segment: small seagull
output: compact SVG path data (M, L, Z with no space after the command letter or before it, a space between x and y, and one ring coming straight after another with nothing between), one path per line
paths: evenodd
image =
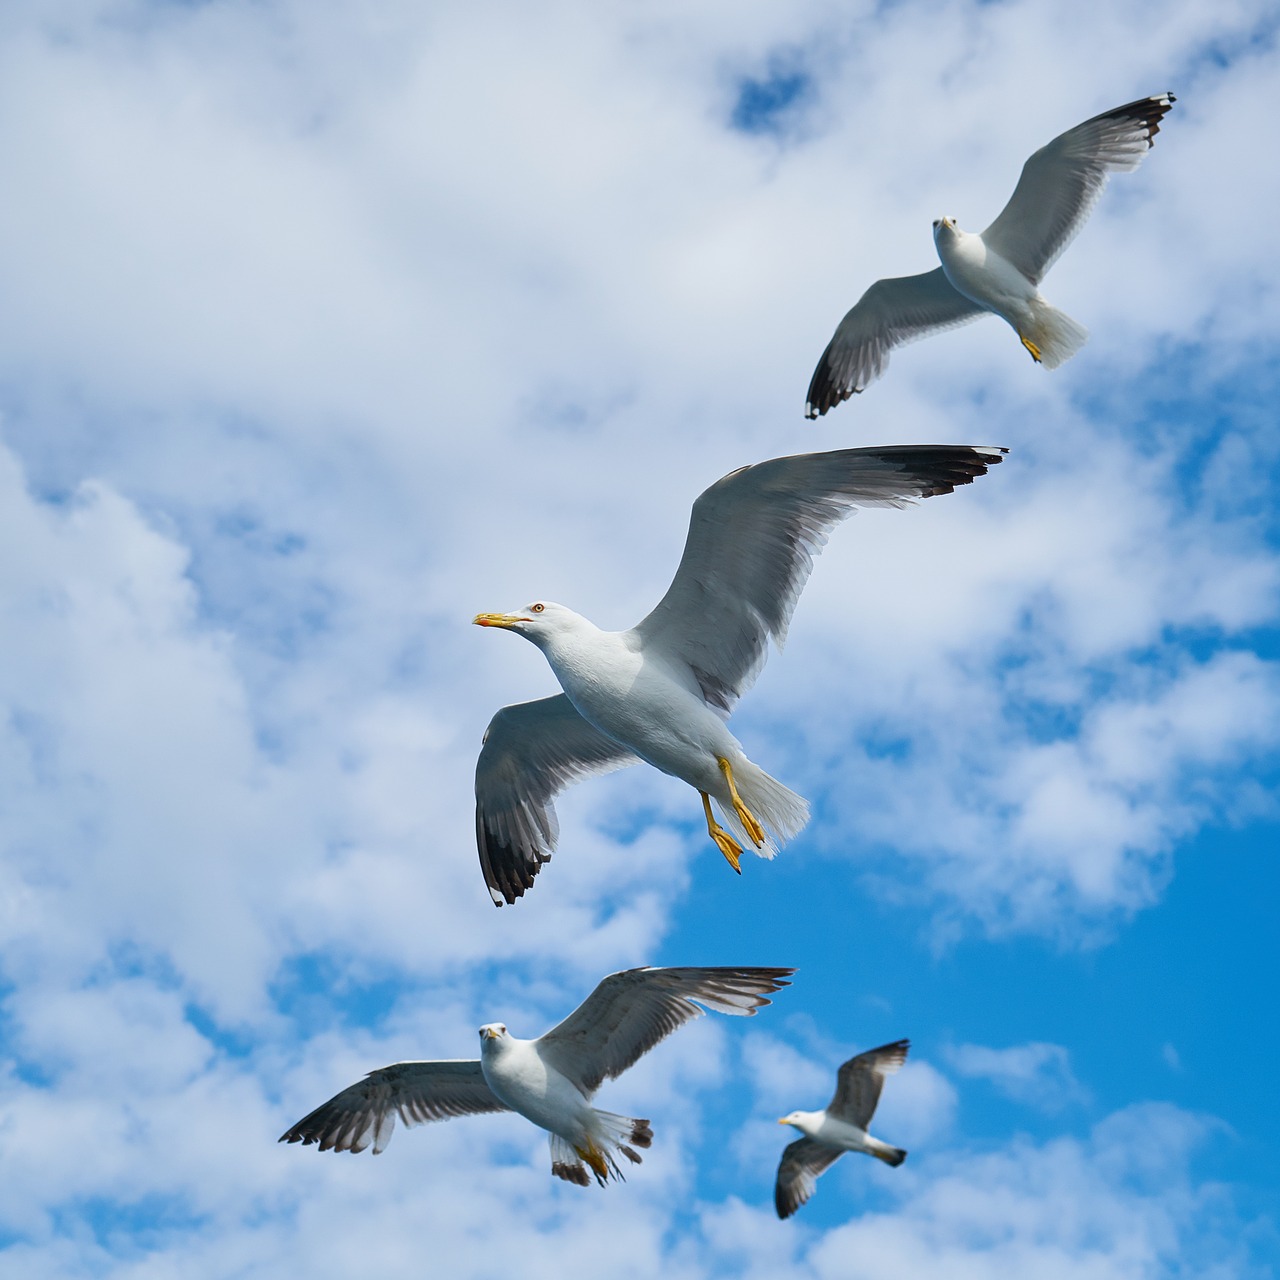
M870 1135L866 1130L876 1109L886 1076L897 1072L906 1060L910 1042L904 1039L857 1055L840 1066L836 1093L824 1111L794 1111L777 1122L798 1128L804 1136L788 1145L780 1161L775 1190L775 1202L778 1218L788 1218L813 1195L818 1177L846 1151L865 1152L896 1168L906 1159L907 1152Z
M925 274L877 280L843 318L817 365L808 390L806 416L812 420L865 388L885 371L892 347L977 319L989 311L1008 321L1035 362L1054 369L1074 355L1089 337L1086 329L1048 303L1037 291L1041 280L1084 225L1111 172L1135 170L1153 144L1161 121L1176 99L1169 93L1141 99L1093 117L1058 136L1027 159L1012 197L995 221L980 234L962 231L950 216L933 221L934 242L942 265Z
M590 1101L604 1080L616 1078L674 1030L708 1010L748 1017L770 1002L768 996L789 984L793 968L642 968L607 975L579 1008L541 1037L525 1041L510 1035L504 1023L490 1023L480 1028L480 1060L407 1061L376 1070L330 1099L283 1134L278 1141L358 1153L371 1143L377 1155L392 1138L397 1116L407 1126L464 1115L515 1111L549 1132L553 1176L583 1186L589 1185L588 1168L602 1187L610 1177L623 1180L615 1152L636 1165L652 1142L651 1122L595 1109Z
M575 779L643 761L692 785L699 792L710 837L737 873L744 844L768 858L808 820L808 804L750 760L724 722L765 663L770 637L781 647L796 602L828 533L858 507L900 507L971 482L1003 459L1003 448L924 445L853 449L777 458L733 471L706 490L694 503L685 549L673 582L653 611L629 631L608 632L563 605L540 599L515 612L478 614L476 625L510 630L539 646L565 692L554 697L503 707L488 725L476 769L476 833L482 871L494 905L512 904L525 893L556 847L557 827L552 798ZM713 800L723 819L723 827L712 813Z

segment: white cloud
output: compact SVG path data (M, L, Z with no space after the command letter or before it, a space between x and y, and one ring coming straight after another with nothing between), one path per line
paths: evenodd
M1048 1110L1054 1110L1087 1100L1087 1094L1072 1072L1069 1052L1063 1046L1041 1042L1034 1042L1001 1049L972 1044L955 1045L946 1051L947 1061L958 1074L967 1078L985 1079L1001 1092L1016 1100Z
M735 1274L748 1280L782 1273L821 1280L881 1275L981 1277L1000 1272L1050 1280L1066 1277L1261 1276L1266 1272L1252 1264L1244 1238L1253 1227L1240 1222L1226 1189L1190 1176L1189 1157L1213 1132L1212 1124L1174 1108L1151 1104L1116 1113L1097 1125L1087 1139L1063 1138L1039 1146L1022 1140L986 1155L956 1150L920 1169L913 1161L877 1180L876 1193L893 1195L892 1208L865 1210L875 1163L844 1158L824 1178L816 1195L827 1202L841 1195L853 1216L842 1225L816 1231L805 1223L820 1207L817 1198L781 1231L766 1210L731 1203L703 1215L708 1275Z

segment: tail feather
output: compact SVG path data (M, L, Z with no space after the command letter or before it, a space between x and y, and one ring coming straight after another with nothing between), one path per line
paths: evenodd
M1075 355L1088 340L1088 330L1069 316L1040 298L1033 298L1031 303L1032 323L1027 332L1020 335L1036 345L1040 353L1039 360L1048 369L1056 368Z
M590 1186L590 1178L587 1167L578 1153L571 1145L557 1134L550 1134L551 1170L554 1176L583 1187Z
M725 826L744 849L753 849L759 856L770 859L805 827L809 820L810 813L807 801L783 785L744 756L733 762L734 780L743 803L764 827L766 839L763 847L757 849L734 812L726 790L724 798L715 797Z
M549 1135L553 1175L576 1185L588 1186L592 1175L601 1187L611 1180L626 1181L613 1153L619 1153L632 1164L642 1164L642 1158L634 1148L648 1149L652 1144L653 1136L649 1121L597 1110L593 1114L593 1132L576 1145L554 1133Z

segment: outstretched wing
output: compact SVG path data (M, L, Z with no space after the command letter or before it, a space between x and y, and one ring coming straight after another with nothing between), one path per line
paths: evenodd
M479 1060L402 1062L374 1071L321 1105L281 1136L279 1142L318 1144L320 1151L335 1150L359 1153L372 1141L375 1155L382 1151L391 1139L397 1117L407 1126L460 1116L504 1111L510 1109L493 1094L484 1080Z
M905 1062L909 1049L909 1040L904 1039L862 1053L844 1063L839 1069L836 1092L827 1109L828 1114L864 1130L867 1128L878 1103L886 1076L897 1072Z
M779 1218L784 1219L790 1216L813 1195L817 1179L842 1153L840 1149L821 1144L808 1137L802 1137L786 1146L779 1164L775 1188L775 1206Z
M558 838L558 824L551 798L577 778L634 764L638 757L585 721L563 693L545 699L507 706L498 711L488 726L476 770L476 828L479 859L494 905L512 904L531 887L542 865L550 859Z
M617 972L603 979L583 1004L535 1042L541 1058L590 1096L605 1079L616 1078L650 1049L683 1024L703 1014L704 1008L738 1016L752 1016L758 1008L770 1003L768 996L789 984L792 968L644 968Z
M987 246L1019 268L1033 284L1037 285L1087 220L1111 172L1135 170L1152 145L1161 121L1176 99L1168 93L1135 101L1089 119L1062 134L1034 153L1026 162L1015 191L1002 212L981 235Z
M984 314L985 309L956 291L940 267L929 272L906 277L882 279L872 284L842 319L816 367L807 393L806 416L812 420L865 388L886 370L891 348L973 320Z
M905 506L914 500L953 491L1001 461L1003 449L965 446L888 446L775 458L731 473L706 490L694 504L685 548L676 576L662 600L633 631L643 649L658 652L668 663L684 663L694 676L708 705L727 715L765 663L770 636L781 647L800 592L831 529L860 506Z

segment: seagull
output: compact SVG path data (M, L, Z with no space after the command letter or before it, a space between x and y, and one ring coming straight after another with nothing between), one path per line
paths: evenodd
M1160 123L1176 99L1168 93L1141 99L1093 117L1058 136L1027 159L1012 197L995 221L980 234L963 231L950 216L933 221L933 235L941 266L925 274L877 280L843 318L817 365L808 390L806 416L812 420L866 387L885 371L892 347L968 322L990 311L1009 322L1034 360L1054 369L1075 354L1088 338L1088 331L1046 301L1037 290L1042 278L1083 226L1112 171L1134 171L1153 144Z
M678 1027L710 1010L747 1017L769 1002L768 996L786 986L794 968L642 967L608 975L573 1013L541 1037L526 1041L512 1036L502 1022L480 1027L480 1060L406 1061L376 1070L330 1099L283 1134L279 1142L317 1144L320 1150L361 1152L372 1142L375 1155L386 1149L398 1117L407 1126L464 1115L515 1111L549 1132L553 1176L588 1187L588 1168L602 1187L611 1178L624 1180L615 1153L638 1165L642 1159L634 1148L648 1149L653 1141L650 1122L595 1109L590 1101L604 1080L616 1078Z
M649 615L630 630L608 633L563 605L539 600L515 612L478 614L475 624L514 631L542 649L564 693L499 709L486 730L476 770L476 833L481 867L494 905L512 904L526 892L555 847L559 830L551 798L575 779L644 761L698 789L710 837L737 873L744 843L768 858L807 823L808 804L749 760L724 722L765 663L770 636L781 647L799 594L831 529L859 506L899 507L970 482L1002 460L1002 448L939 445L874 447L777 458L731 472L705 491L694 504L683 557L667 593ZM713 800L725 825L712 813Z
M840 1066L835 1094L825 1110L813 1112L794 1111L777 1122L798 1128L804 1136L787 1146L780 1161L775 1190L775 1205L779 1218L788 1218L813 1195L818 1177L846 1151L865 1152L896 1168L906 1159L907 1152L870 1135L866 1130L876 1108L886 1076L897 1072L906 1060L910 1042L904 1039L857 1055Z

